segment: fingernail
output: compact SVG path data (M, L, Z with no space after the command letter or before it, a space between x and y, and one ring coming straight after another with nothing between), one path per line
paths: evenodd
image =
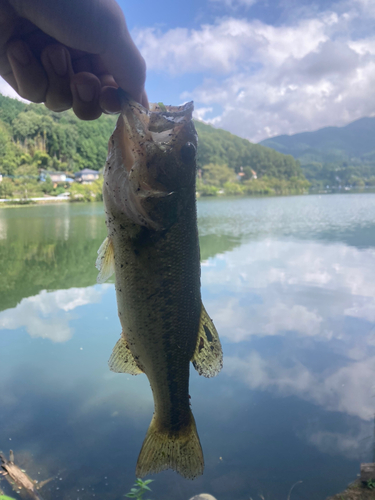
M60 76L65 76L67 72L68 67L67 63L67 59L65 50L61 47L55 47L49 51L48 56L52 66L56 74Z
M76 88L80 99L84 102L90 102L94 99L95 95L95 89L94 87L87 84L76 84Z
M10 48L10 52L13 58L21 65L26 66L30 61L30 56L28 48L22 41L19 41L11 46Z

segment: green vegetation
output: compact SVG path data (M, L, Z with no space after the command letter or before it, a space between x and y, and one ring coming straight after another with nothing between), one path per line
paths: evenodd
M96 284L98 272L95 266L97 251L107 235L103 207L95 204L80 206L71 204L67 206L56 205L47 208L39 206L32 210L32 216L27 216L28 209L20 208L15 214L13 209L3 211L0 221L0 254L0 311L15 307L24 297L35 296L42 290L54 290L89 287ZM239 246L241 242L240 237L230 237L224 234L204 234L200 236L201 259L206 260L214 256Z
M125 494L125 496L129 498L133 498L137 500L144 500L143 496L147 491L151 491L151 489L147 485L154 481L153 480L149 480L143 481L141 479L137 479L130 491L129 493Z
M90 184L81 184L75 183L69 188L71 201L103 201L102 191L103 179L99 179Z
M101 186L100 181L93 185L70 185L66 183L54 183L47 177L44 183L39 180L41 170L48 171L62 171L71 177L78 171L84 168L99 170L104 166L107 150L107 144L116 122L116 116L103 115L100 119L92 121L80 121L71 110L61 113L55 113L38 104L25 104L13 99L0 95L0 172L5 177L0 184L0 198L16 197L23 199L45 195L57 195L68 190L73 201L91 201L101 199ZM217 129L201 122L195 122L199 137L198 158L198 193L210 196L224 193L233 195L246 194L289 194L303 192L308 186L298 162L294 158L249 142L223 130Z
M41 169L49 171L64 171L70 176L84 168L99 170L104 164L107 152L107 142L114 128L116 120L114 116L104 115L98 120L86 122L79 120L71 110L61 113L55 113L50 111L44 106L36 104L25 104L13 99L0 95L0 172L5 177L0 184L0 197L21 197L42 196L46 194L55 195L65 191L69 186L63 183L54 186L51 181L39 182L39 176ZM87 195L86 191L77 189L75 194L82 194L81 199L91 199L91 194ZM96 188L92 197L96 199Z
M221 193L231 195L255 195L294 194L303 193L310 186L304 176L299 163L290 155L281 154L269 148L257 145L223 130L214 128L201 122L195 122L199 138L198 155L198 167L197 192L203 196L215 196Z
M16 500L12 497L10 497L6 495L0 495L0 500Z
M10 211L6 213L2 222L7 232L7 240L0 240L0 310L15 307L23 298L36 295L42 290L52 290L89 287L95 284L98 272L95 266L97 251L107 234L102 206L99 211L101 215L90 218L84 217L71 217L69 212L69 238L66 240L66 226L68 218L65 218L57 206L51 209L51 213L56 213L56 217L47 218L35 216L31 218L8 219ZM44 210L44 207L36 207L34 214ZM72 207L73 213L76 208Z
M332 188L347 187L362 188L375 186L375 148L373 139L375 131L375 118L362 118L344 127L326 127L313 132L306 132L289 136L283 135L264 140L260 144L282 153L291 155L300 162L304 174L314 188Z

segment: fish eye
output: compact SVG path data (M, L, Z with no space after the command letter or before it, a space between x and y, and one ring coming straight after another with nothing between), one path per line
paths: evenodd
M186 144L181 147L180 154L181 160L185 163L189 163L195 159L196 151L195 145L190 142L187 142Z

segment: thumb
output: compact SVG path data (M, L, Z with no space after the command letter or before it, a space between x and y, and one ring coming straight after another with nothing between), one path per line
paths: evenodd
M145 94L144 87L146 76L146 64L137 47L136 47L127 30L122 32L119 40L109 46L107 51L103 54L100 57L108 72L112 75L118 86L127 92L138 102L143 103Z

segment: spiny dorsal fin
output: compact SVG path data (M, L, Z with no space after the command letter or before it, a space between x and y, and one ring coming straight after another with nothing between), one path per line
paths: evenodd
M217 330L202 304L201 315L196 348L192 360L193 365L199 374L209 378L217 375L220 371L223 365L223 357L221 345Z
M103 242L98 251L98 257L96 261L96 267L99 271L97 278L97 283L103 283L115 272L114 257L114 250L112 241L108 236Z
M116 344L114 348L111 356L108 363L111 371L119 373L127 373L133 375L138 375L144 372L139 368L126 340L123 335Z

